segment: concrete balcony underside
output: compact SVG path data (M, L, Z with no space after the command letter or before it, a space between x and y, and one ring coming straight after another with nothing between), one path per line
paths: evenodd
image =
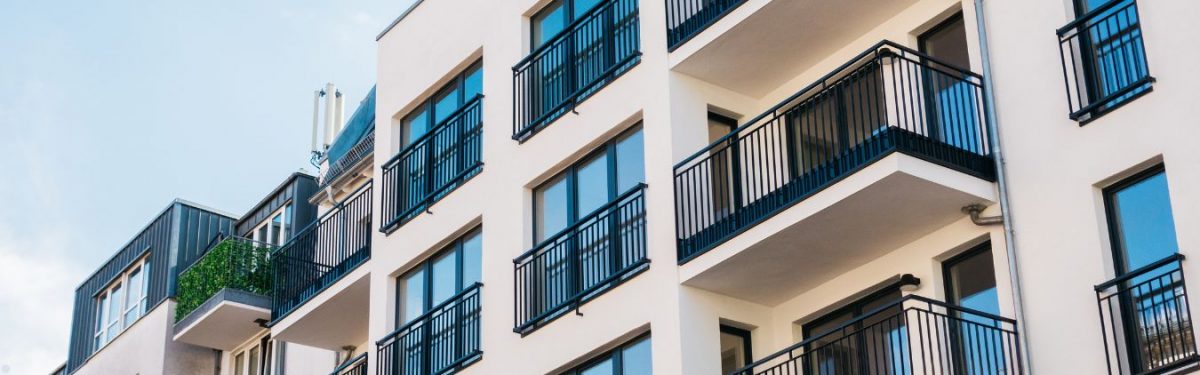
M990 205L996 201L994 183L897 151L844 178L833 185L747 229L681 266L680 273L683 284L769 306L777 304L962 218L961 206L980 203Z
M671 53L669 59L673 70L752 97L761 97L778 87L782 79L798 76L823 59L917 2L913 0L884 1L858 0L821 1L813 0L748 0Z
M231 350L260 332L264 328L259 324L270 319L271 298L239 290L226 288L220 291L195 310L174 325L174 341L222 350Z
M368 331L367 327L370 289L369 273L365 267L360 267L321 292L281 319L272 326L272 337L279 340L319 348L337 351L348 345L355 345L367 341Z

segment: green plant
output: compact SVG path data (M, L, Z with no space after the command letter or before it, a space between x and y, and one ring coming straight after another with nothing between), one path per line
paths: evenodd
M222 289L227 288L236 289L270 297L272 289L272 273L268 257L273 249L271 246L236 237L230 237L221 241L193 264L179 275L176 297L176 307L175 322L181 320Z

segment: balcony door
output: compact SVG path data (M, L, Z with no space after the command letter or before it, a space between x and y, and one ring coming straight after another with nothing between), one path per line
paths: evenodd
M927 135L954 147L977 153L982 153L981 134L983 130L978 128L980 113L978 104L980 99L977 95L976 87L970 84L961 71L969 70L970 62L965 24L962 13L958 13L918 37L919 48L921 52L937 60L927 60L922 62L929 67L922 70L922 78L924 82L927 124Z
M1008 347L1005 342L1006 337L1002 331L990 328L995 326L995 321L979 315L953 311L947 321L952 325L947 331L953 344L950 348L951 367L959 374L1005 374L1013 371L1002 367L1013 362L1005 351ZM979 311L997 316L1001 315L997 291L992 249L990 243L985 243L943 262L943 276L947 303L951 305Z
M408 330L411 334L400 338L398 343L403 351L395 365L403 369L402 374L421 374L432 373L447 368L467 354L468 340L475 340L472 333L479 317L479 310L465 311L463 307L447 305L448 301L480 282L482 271L481 263L482 237L480 229L476 229L462 237L419 266L398 278L397 283L397 328L422 326Z
M806 374L823 375L850 374L907 374L909 361L907 357L909 341L901 305L896 305L862 319L866 315L902 298L898 284L884 288L803 325L802 330L806 340L820 337L804 348L805 358L802 365L807 369Z
M1161 166L1139 174L1106 189L1104 193L1116 276L1128 278L1118 288L1119 315L1126 343L1125 354L1134 373L1140 373L1170 365L1197 349L1193 338L1181 271L1171 265L1152 267L1156 262L1177 254L1178 250L1166 174Z

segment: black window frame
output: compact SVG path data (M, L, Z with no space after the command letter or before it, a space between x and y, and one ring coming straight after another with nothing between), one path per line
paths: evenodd
M1160 174L1167 178L1165 164L1157 164L1136 173L1102 189L1103 200L1108 237L1110 244L1110 255L1113 261L1114 277L1121 277L1134 270L1127 269L1127 252L1121 232L1119 220L1116 216L1115 203L1116 194L1126 189ZM1176 251L1178 254L1178 244L1176 244ZM1167 183L1169 195L1169 179Z
M943 283L943 290L945 294L946 303L957 306L962 306L959 302L962 296L955 295L954 290L955 284L951 272L951 268L985 252L989 252L993 250L991 241L987 240L980 244L972 246L971 248L947 259L941 263L941 267ZM956 311L955 314L962 314ZM998 279L996 283L998 287Z
M576 193L578 186L577 174L580 167L602 154L606 156L607 191L608 199L605 203L610 203L619 198L623 192L618 191L618 162L616 150L617 146L621 141L634 134L643 130L642 122L638 121L631 127L622 131L604 143L577 160L570 165L531 189L532 197L532 226L531 235L534 245L540 244L543 240L539 240L539 234L548 239L559 233L538 233L538 224L540 209L537 203L537 194L561 176L565 176L564 181L566 185L567 198L566 207L567 222L561 231L570 228L579 223L581 217L588 217L592 212L580 213L578 197ZM641 162L644 166L644 144L643 143L643 158Z
M432 131L438 125L436 107L437 98L450 91L458 90L458 105L449 114L453 114L461 109L474 97L466 97L466 81L468 77L477 72L482 74L483 62L482 58L473 62L459 72L448 82L444 84L426 98L422 99L419 105L413 108L400 117L399 130L399 148L397 155L415 144L415 140L420 138ZM413 117L421 113L426 113L425 126L425 132L412 139L407 139L409 131L408 125ZM482 95L482 86L480 91L478 95Z
M624 342L598 355L592 357L580 364L557 374L560 375L579 375L582 371L587 369L592 366L609 359L613 359L613 368L616 375L627 375L623 373L623 354L624 350L641 343L646 340L650 340L650 344L653 345L652 337L650 332L646 332Z
M743 367L753 362L752 337L752 331L723 323L719 325L719 332L735 336L741 339L743 346L744 363L738 367Z
M446 301L433 302L433 266L436 260L449 253L454 253L455 270L457 277L455 281L455 296L471 286L464 283L464 260L463 245L466 239L478 236L482 240L482 226L476 226L456 238L451 242L423 260L416 266L393 278L393 282L397 287L395 293L395 307L394 322L396 327L401 327L416 320L402 321L405 305L403 296L404 290L402 282L418 271L423 272L422 279L422 313L418 317L426 314L439 304Z

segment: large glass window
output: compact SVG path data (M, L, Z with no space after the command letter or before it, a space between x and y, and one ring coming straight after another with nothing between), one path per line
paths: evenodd
M480 229L475 229L445 248L431 259L398 278L397 299L398 304L397 327L407 324L438 305L481 280L482 237Z
M751 340L751 334L748 330L726 325L720 325L720 344L721 370L721 374L728 374L745 366L752 361Z
M587 362L583 365L563 373L561 375L652 375L651 340L648 335L634 340Z
M997 293L993 254L988 242L943 262L943 275L947 299L949 304L1000 316L999 299ZM961 373L971 373L983 370L982 373L1005 373L1004 362L997 360L1006 357L1005 337L990 329L983 327L994 327L995 321L976 314L966 314L953 310L952 327L948 327L954 344L952 354L955 358L954 365Z
M142 258L125 271L118 275L112 283L96 296L96 314L93 351L98 350L106 344L116 338L119 333L130 326L146 312L149 287L149 258Z
M598 0L554 0L532 17L532 27L531 42L533 49L537 49L564 31L566 26L583 16L602 1Z
M401 121L400 138L400 145L402 149L410 145L447 119L474 98L482 93L482 62L476 62L462 73L452 79L431 98L420 104Z
M898 361L896 357L902 353L908 340L906 331L903 325L902 307L898 305L857 321L843 329L837 328L900 299L902 296L898 284L884 288L803 325L802 329L805 339L821 336L806 351L805 366L811 374L872 373L872 369L886 367Z
M965 23L962 13L958 13L918 37L920 51L938 60L928 62L932 68L922 70L922 78L930 106L926 108L930 122L930 136L949 144L973 152L981 152L981 129L977 128L979 111L962 109L975 109L979 99L976 94L976 89L957 69L969 70L970 62Z
M579 221L624 193L644 182L643 144L640 126L621 134L616 140L603 146L581 162L571 167L534 190L534 242L539 243Z
M1165 171L1160 167L1137 176L1107 189L1105 194L1117 274L1121 275L1177 253L1178 248Z

